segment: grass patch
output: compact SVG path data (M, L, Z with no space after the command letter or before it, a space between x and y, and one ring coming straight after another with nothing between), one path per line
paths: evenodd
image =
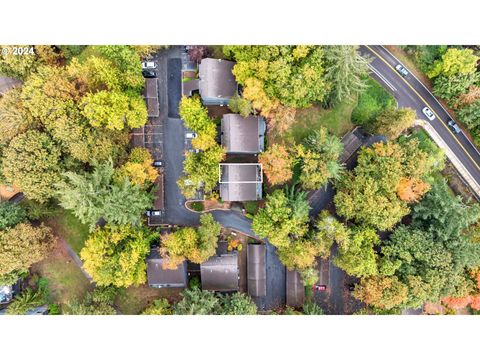
M255 215L257 212L259 207L259 203L256 201L246 201L243 203L245 209L248 214Z
M354 124L364 127L367 131L371 131L374 125L374 121L381 111L388 107L395 106L395 98L380 85L370 77L366 79L368 85L368 89L359 95L357 106L353 109L351 118Z
M54 217L51 217L48 221L49 225L53 228L58 235L67 241L67 242L78 255L84 246L84 244L89 235L89 227L81 223L75 216L72 212L64 209L60 208Z
M340 137L353 128L353 124L351 121L351 114L356 102L349 101L345 101L330 109L325 109L318 105L314 105L305 109L298 110L295 117L295 121L292 127L283 134L274 136L276 142L283 142L287 144L299 143L314 130L325 127L332 133Z
M204 210L204 206L203 202L193 202L189 204L194 211L198 211L199 212Z
M161 298L166 298L171 301L172 299L179 300L179 295L182 289L157 289L148 287L148 285L142 285L137 287L121 288L118 291L115 301L115 306L121 314L132 315L139 314L155 300Z

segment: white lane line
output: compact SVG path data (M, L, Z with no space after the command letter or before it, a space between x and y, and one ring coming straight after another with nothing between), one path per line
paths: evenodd
M381 73L370 64L368 64L368 67L384 82L392 91L396 92L397 90Z

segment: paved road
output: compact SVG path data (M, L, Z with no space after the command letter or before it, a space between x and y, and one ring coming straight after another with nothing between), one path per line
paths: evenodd
M394 96L398 103L398 107L409 107L416 110L418 118L429 121L436 131L455 154L466 169L478 184L480 184L480 154L464 133L454 134L447 124L448 121L451 117L427 88L415 77L411 73L404 78L395 70L394 66L400 63L388 50L381 46L376 45L374 46L360 46L360 53L367 55L373 59L371 63L372 71L371 75L376 80L388 91ZM422 109L427 106L434 112L437 118L430 122L422 112Z

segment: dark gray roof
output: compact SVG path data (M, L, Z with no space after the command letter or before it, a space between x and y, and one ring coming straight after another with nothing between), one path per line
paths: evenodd
M251 201L260 200L262 197L262 173L260 164L239 164L232 163L228 164L220 164L220 196L223 201Z
M248 244L247 249L247 269L248 289L248 293L250 296L261 297L266 296L266 248L264 244Z
M2 95L11 89L22 84L22 81L21 81L17 79L6 77L1 77L0 75L0 95Z
M235 64L234 62L220 59L204 58L199 65L199 90L202 100L205 105L227 105L230 98L237 93L238 84L237 83L232 72L233 67Z
M159 111L158 88L158 83L157 78L145 78L145 84L144 95L147 106L148 117L159 117Z
M150 287L159 288L185 288L187 285L187 266L186 261L182 262L175 270L164 269L164 259L160 258L157 248L153 248L147 260L147 273L148 283Z
M239 287L239 273L237 253L230 253L219 256L214 256L210 258L205 262L200 265L201 273L202 290L219 291L225 292L230 291L238 291Z
M303 306L305 299L305 291L304 286L299 273L296 271L287 270L286 279L286 305L295 308L299 308Z
M238 114L225 114L222 118L221 124L222 140L222 144L226 149L227 153L250 153L255 154L264 150L265 121L261 116L255 116L243 117Z

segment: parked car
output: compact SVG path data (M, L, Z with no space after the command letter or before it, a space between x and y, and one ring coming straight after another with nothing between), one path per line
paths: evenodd
M193 132L189 132L185 133L185 138L188 139L193 139L197 137L197 134Z
M461 131L460 127L457 124L453 119L450 119L448 122L448 124L456 134L459 134Z
M408 76L409 74L409 73L403 65L399 64L398 63L395 67L396 70L404 77Z
M148 217L157 216L161 216L161 213L163 213L159 210L147 210L145 213L146 216Z
M151 69L143 69L142 72L143 77L148 78L156 78L157 76L157 74L155 70Z
M156 69L157 67L155 62L153 61L144 61L146 62L142 62L142 69Z
M192 148L191 147L188 151L192 153L196 153L197 154L201 152L203 150Z
M432 121L433 120L436 118L432 111L427 107L424 107L422 110L423 114L430 120Z
M158 168L163 167L163 161L161 160L155 160L153 163L153 167L154 167Z
M349 291L354 291L355 287L356 284L354 283L351 283L347 284L347 287Z
M325 291L327 290L327 286L325 285L319 285L315 284L314 283L313 288L314 293L315 291L320 292Z

